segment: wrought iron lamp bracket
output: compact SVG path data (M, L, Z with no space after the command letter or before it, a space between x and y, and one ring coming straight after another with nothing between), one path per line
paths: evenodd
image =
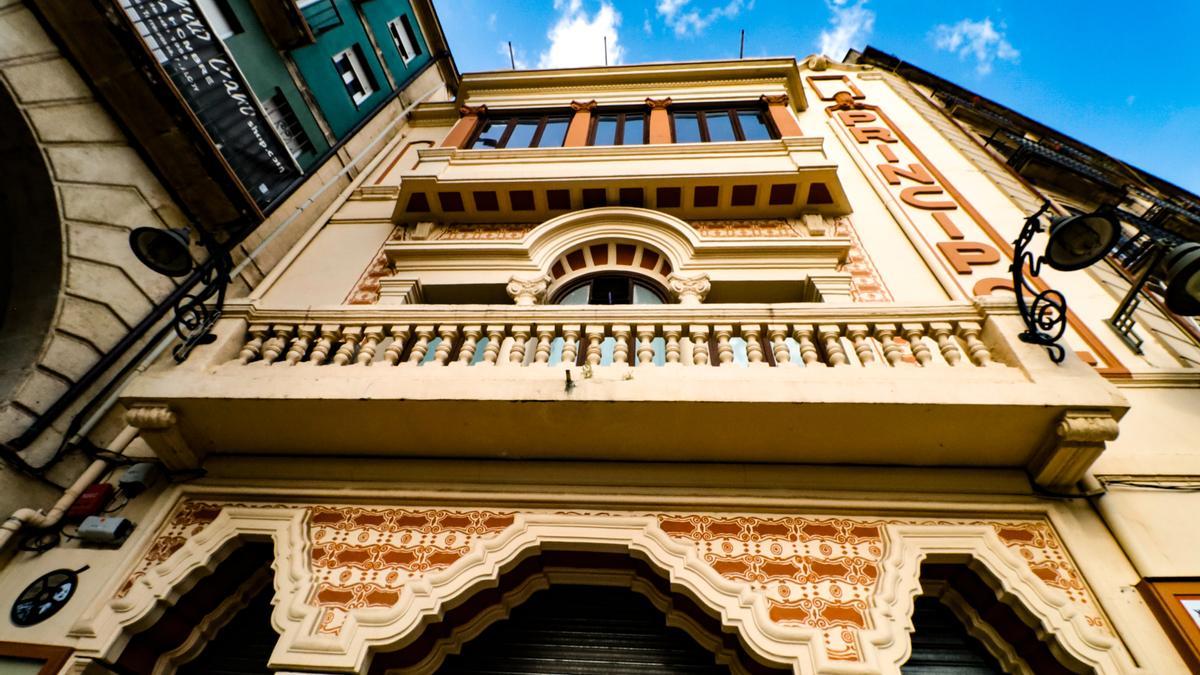
M173 348L172 353L176 363L182 363L197 346L212 343L216 338L210 331L221 315L232 268L232 259L225 249L218 246L209 246L209 259L200 267L203 274L196 288L179 298L174 305L174 329L182 342Z
M1038 276L1046 256L1035 256L1028 248L1035 235L1044 231L1040 218L1050 209L1050 202L1045 202L1039 210L1027 218L1019 236L1014 243L1014 261L1010 268L1019 311L1026 327L1025 331L1018 336L1022 341L1044 347L1054 363L1062 363L1065 358L1065 350L1058 342L1064 334L1067 326L1067 304L1062 292L1048 288L1040 290L1030 279ZM1033 298L1030 302L1026 300L1026 292ZM1026 267L1030 276L1025 276Z

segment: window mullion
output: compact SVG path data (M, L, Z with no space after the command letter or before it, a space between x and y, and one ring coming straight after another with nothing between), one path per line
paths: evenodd
M738 141L746 141L746 136L740 124L740 120L736 110L729 110L726 114L730 117L735 137Z
M496 149L505 148L510 137L514 129L517 118L509 118L504 132L497 143Z
M617 116L617 123L615 133L615 145L624 145L624 126L625 114L620 112Z
M531 139L529 147L534 148L538 147L546 126L548 118L548 116L541 116L538 127Z
M696 116L701 139L702 142L710 142L710 136L709 136L706 118L706 114L702 111L697 111Z

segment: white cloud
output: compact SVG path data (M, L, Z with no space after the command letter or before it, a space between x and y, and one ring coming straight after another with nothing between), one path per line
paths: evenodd
M1136 95L1129 95L1126 99L1126 105L1131 107L1134 103L1136 99Z
M497 21L497 14L493 12L487 16L487 26L489 30L493 31L496 29Z
M989 17L981 21L974 21L964 19L953 25L944 24L936 26L931 34L935 47L940 50L957 53L961 60L974 56L977 74L984 75L990 72L994 61L1001 60L1016 63L1019 59L1020 53L1006 38L1003 23L997 31Z
M865 7L867 0L826 0L826 5L831 13L830 26L819 34L818 52L831 58L841 60L851 47L864 46L873 29L875 13Z
M555 0L554 7L559 13L558 19L548 32L549 48L539 55L538 68L555 68L603 65L605 61L604 38L607 37L607 59L610 64L622 63L624 49L619 43L618 28L621 22L621 16L608 1L601 0L599 9L591 16L583 7L582 0Z
M748 10L753 8L753 0L729 0L726 4L703 11L694 7L689 7L691 0L658 0L656 4L656 12L673 31L677 37L693 37L701 33L713 22L723 18L735 18L744 8Z

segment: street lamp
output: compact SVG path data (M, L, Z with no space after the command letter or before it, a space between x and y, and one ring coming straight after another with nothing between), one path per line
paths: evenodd
M169 277L189 276L180 285L181 294L174 301L174 330L183 342L171 351L176 361L182 363L195 347L216 340L210 330L221 315L232 264L228 250L204 238L209 255L208 260L196 267L189 251L187 229L169 230L139 226L130 233L130 245L137 259L154 271Z
M1027 218L1020 234L1013 244L1014 261L1010 269L1019 310L1026 327L1019 337L1022 341L1043 346L1054 363L1061 363L1065 357L1065 350L1058 342L1065 332L1067 324L1067 301L1060 291L1052 289L1039 290L1025 274L1026 266L1032 278L1039 276L1042 262L1059 271L1072 271L1085 268L1102 259L1116 244L1120 231L1119 225L1113 216L1104 209L1088 214L1054 219L1051 224L1049 237L1044 254L1037 258L1027 249L1035 235L1043 231L1041 218L1051 207L1047 201L1038 211ZM1032 301L1026 302L1026 291L1033 296Z

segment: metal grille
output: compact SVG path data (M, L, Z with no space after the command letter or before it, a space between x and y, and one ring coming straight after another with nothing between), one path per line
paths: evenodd
M443 675L491 674L506 675L547 673L610 675L616 673L686 673L702 675L729 674L727 666L716 665L714 655L701 647L680 629L666 627L664 616L644 597L626 589L563 585L544 590L514 610L509 618L490 627L478 638L465 645L461 654L447 658L439 672Z
M274 94L261 104L267 117L281 137L293 158L297 158L303 154L315 152L314 147L299 121L294 111L281 89L276 88Z
M938 599L927 597L918 597L915 601L913 621L915 631L912 636L912 656L901 668L902 675L1002 675L1004 671L977 641L967 633L964 627L950 611Z

